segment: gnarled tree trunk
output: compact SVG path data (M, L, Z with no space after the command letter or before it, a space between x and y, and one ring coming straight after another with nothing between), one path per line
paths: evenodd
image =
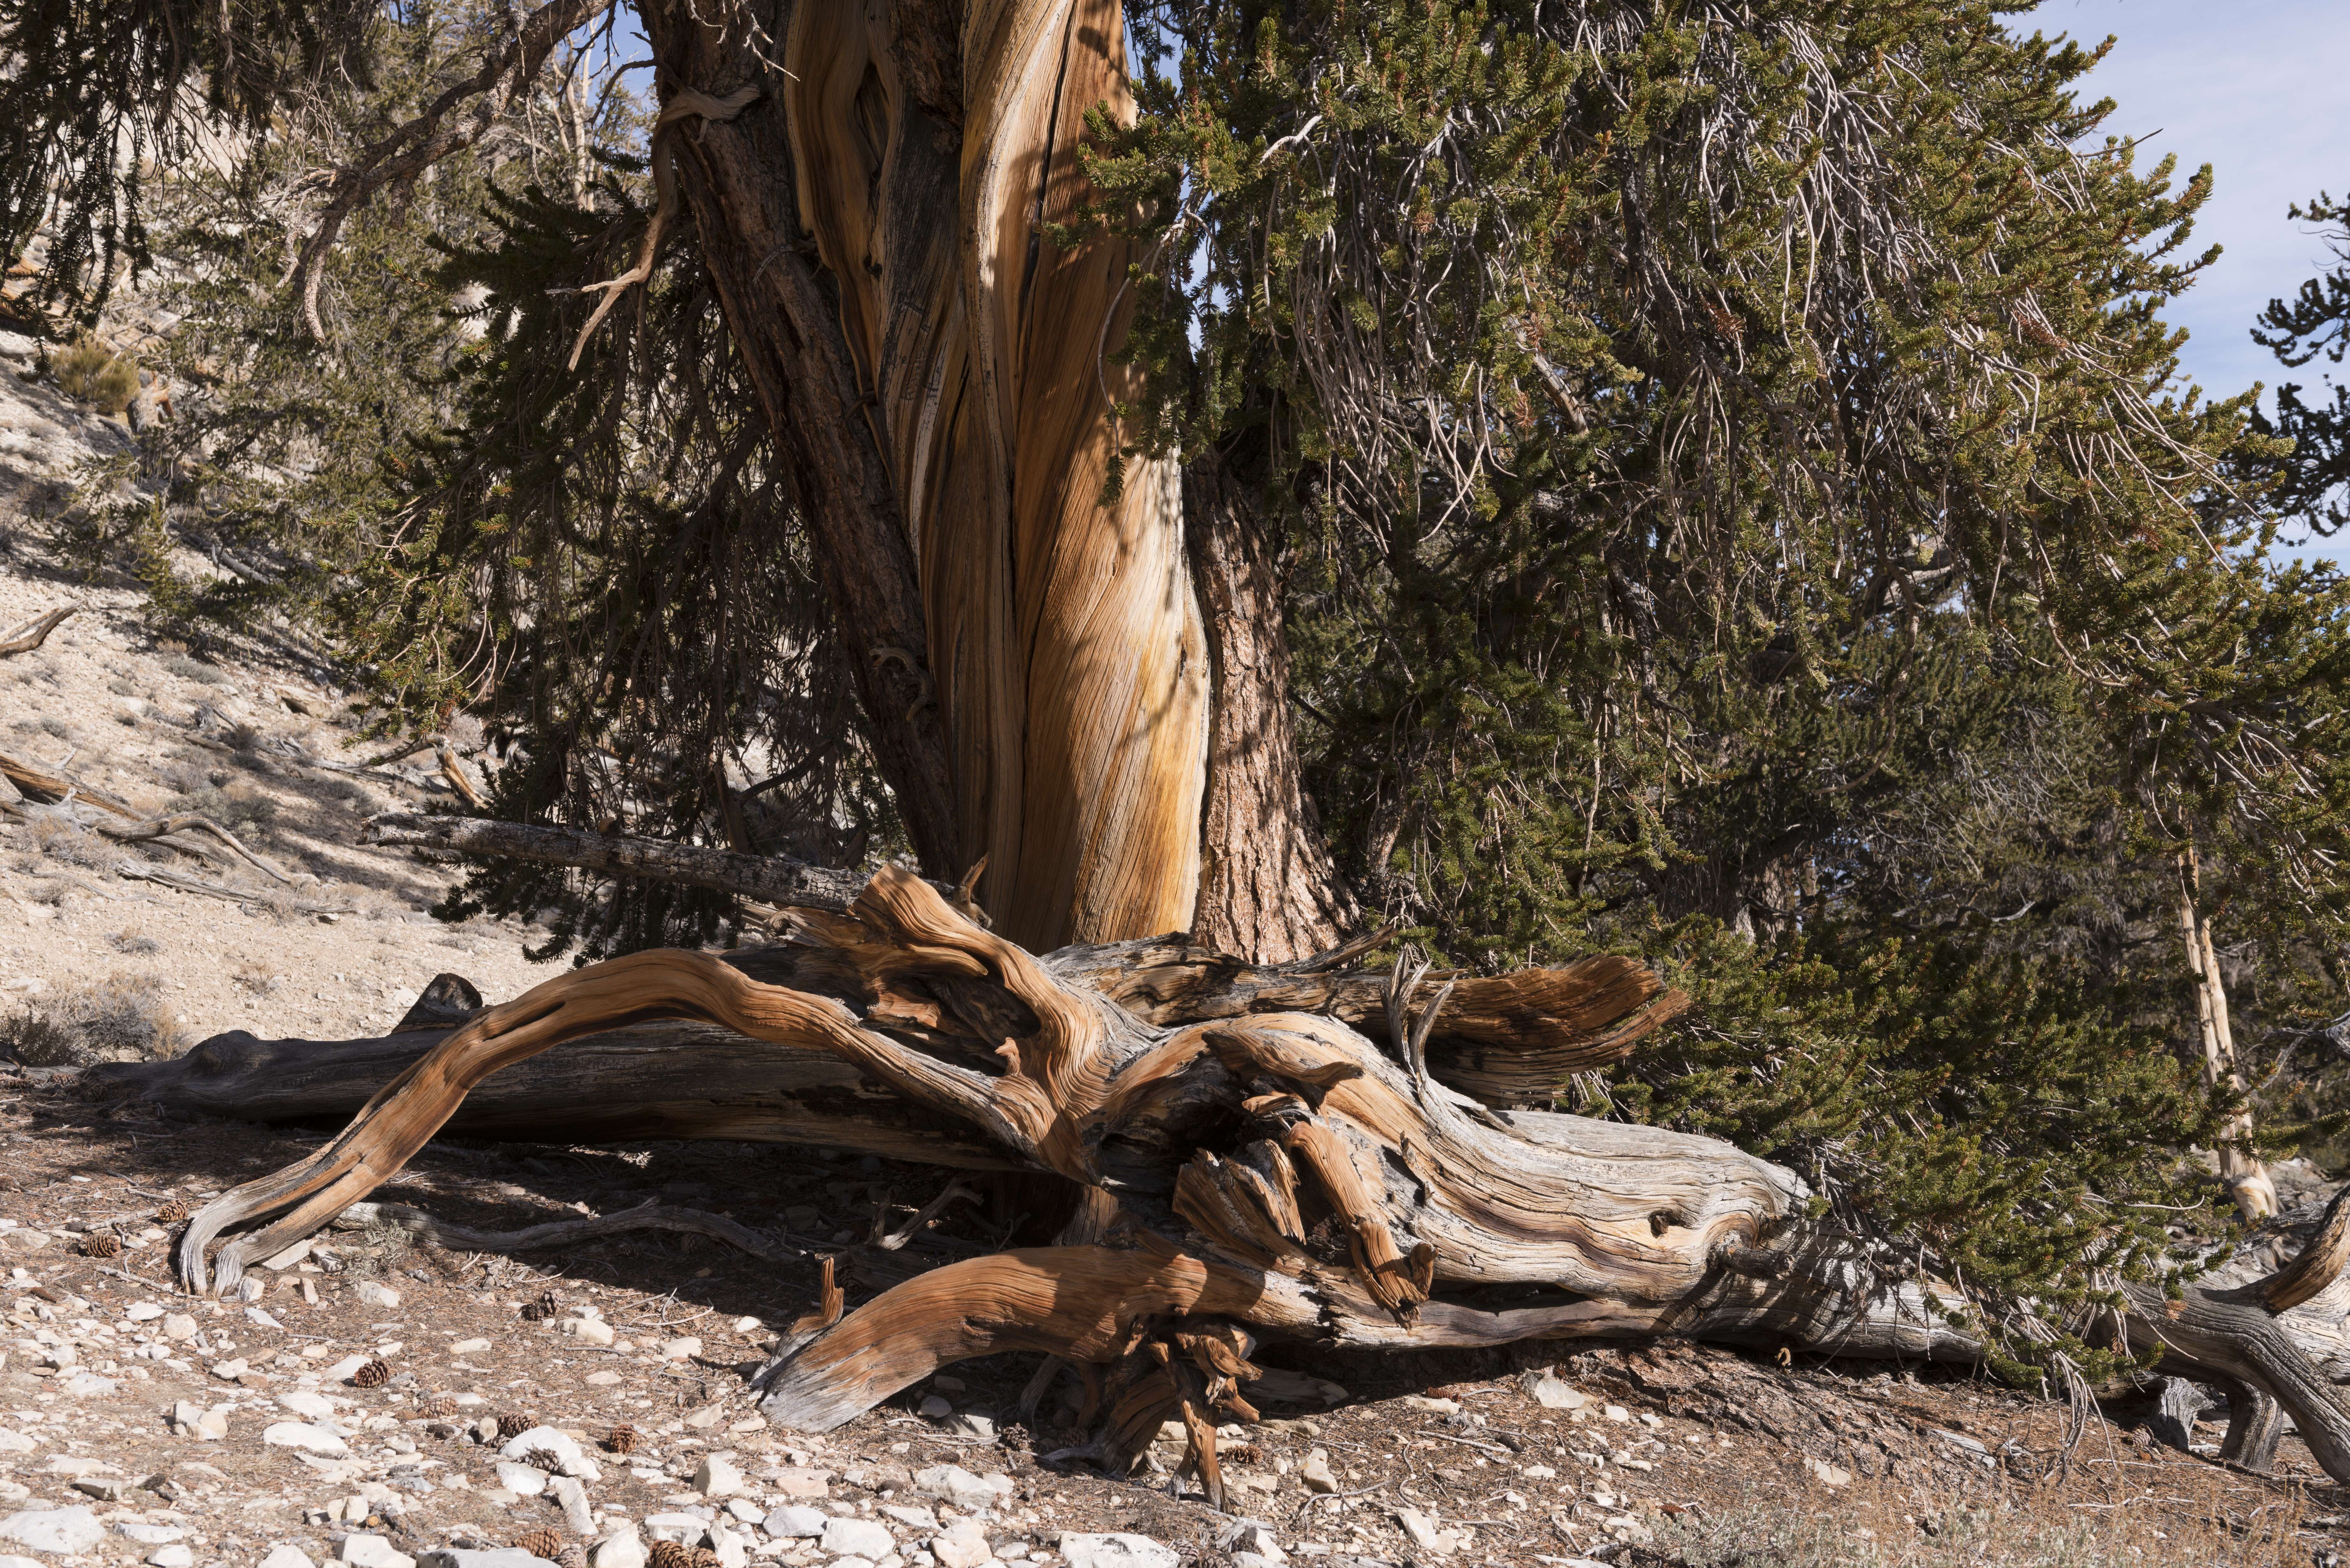
M1880 1278L1859 1251L1808 1220L1802 1180L1714 1139L1505 1106L1614 1055L1679 1002L1623 960L1479 981L1249 967L1167 940L1069 950L1042 960L969 919L920 877L895 869L878 875L844 916L802 912L795 948L738 962L679 950L642 953L583 969L473 1015L404 1067L335 1139L293 1167L224 1194L190 1221L176 1259L192 1288L218 1288L364 1198L458 1113L477 1083L558 1046L611 1053L667 1018L671 1051L762 1049L774 1060L765 1078L827 1142L1055 1178L1085 1199L1061 1244L969 1259L912 1275L849 1312L841 1294L791 1331L758 1381L771 1419L827 1430L954 1359L1008 1350L1038 1350L1097 1370L1082 1454L1128 1464L1166 1418L1181 1419L1210 1496L1220 1497L1212 1429L1220 1417L1253 1416L1242 1391L1263 1338L1400 1348L1676 1334L1757 1345L1833 1345L1841 1353L1972 1359L1981 1346L1938 1309L1936 1282ZM2328 1472L2350 1479L2350 1413L2280 1317L2331 1282L2350 1245L2350 1204L2339 1204L2298 1261L2266 1280L2176 1298L2135 1286L2088 1331L2165 1354L2165 1368L2266 1399L2291 1414ZM108 1068L97 1078L150 1098L187 1100L259 1044L213 1042L184 1069ZM543 1105L536 1137L611 1135L592 1095L576 1122ZM952 1133L912 1141L913 1125Z

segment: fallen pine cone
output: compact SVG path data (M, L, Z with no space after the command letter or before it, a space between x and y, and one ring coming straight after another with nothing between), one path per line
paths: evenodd
M536 1322L553 1318L558 1314L560 1308L553 1291L548 1291L522 1307L521 1315L524 1321Z
M78 1250L82 1256L97 1259L111 1258L119 1255L123 1250L121 1239L110 1231L91 1233L84 1238Z
M537 1424L534 1417L517 1414L507 1413L497 1416L497 1431L501 1440L508 1440L530 1429Z
M676 1542L663 1539L651 1542L648 1553L648 1568L697 1568L694 1550Z
M634 1451L639 1446L639 1435L632 1424L621 1423L613 1428L606 1439L605 1445L608 1451L625 1456Z
M522 1456L522 1462L551 1474L559 1474L563 1464L563 1456L553 1449L541 1447L529 1449Z
M587 1568L588 1558L585 1551L577 1542L570 1542L564 1545L554 1558L559 1568Z
M566 1545L564 1535L551 1528L543 1527L526 1533L515 1542L515 1548L535 1557L552 1561L556 1559Z
M192 1211L186 1204L176 1200L167 1202L158 1209L151 1217L151 1223L166 1226L177 1224L185 1221L190 1216Z
M361 1388L373 1388L384 1386L391 1378L391 1370L380 1357L370 1359L353 1372L349 1379L350 1385Z
M443 1393L435 1395L420 1405L420 1413L430 1418L442 1418L452 1416L461 1408L452 1397Z

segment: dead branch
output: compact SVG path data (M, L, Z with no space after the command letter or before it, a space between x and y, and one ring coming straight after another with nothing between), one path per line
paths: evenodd
M125 826L104 823L96 824L96 830L108 837L125 842L155 841L171 842L166 836L185 831L203 831L212 836L242 861L283 884L290 884L291 878L270 863L255 854L228 831L201 814L178 814Z
M265 904L281 901L306 914L339 916L358 913L351 906L326 905L277 894L230 888L127 859L115 865L115 874L127 879L142 880L176 890L242 904Z
M71 776L0 752L0 773L26 795L49 803L64 802L69 796L135 821L143 821L146 815L114 796L78 781Z
M68 607L52 610L0 636L0 658L38 649L44 644L52 631L66 619L77 613L77 607Z

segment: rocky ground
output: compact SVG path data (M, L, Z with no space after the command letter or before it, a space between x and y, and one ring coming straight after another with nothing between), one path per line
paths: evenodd
M830 1435L769 1428L744 1386L776 1327L812 1307L819 1255L839 1259L853 1307L882 1282L867 1239L939 1193L939 1172L793 1147L668 1143L593 1147L435 1142L383 1196L490 1232L660 1203L730 1216L766 1239L763 1258L697 1235L640 1231L538 1251L448 1250L387 1223L359 1224L255 1272L239 1300L194 1300L172 1287L166 1252L182 1210L304 1154L329 1132L175 1117L83 1096L69 1063L0 1071L0 1564L409 1568L430 1556L462 1568L735 1568L753 1560L823 1568L1451 1563L1579 1565L2042 1563L2332 1563L2350 1504L2289 1438L2275 1478L2221 1468L2210 1423L2187 1453L2154 1444L2141 1406L2117 1404L2069 1446L2064 1410L1964 1375L1664 1345L1633 1351L1560 1345L1383 1358L1272 1346L1262 1425L1225 1430L1226 1508L1170 1480L1179 1443L1126 1479L1055 1458L1076 1408L1073 1378L1048 1390L1032 1429L1016 1418L1034 1355L959 1365ZM65 573L42 543L74 463L123 435L44 385L30 342L0 334L0 633L55 607L76 609L42 649L0 659L0 753L155 814L197 811L220 821L283 878L233 857L109 839L89 807L0 792L0 1027L38 1015L84 1030L83 1055L178 1049L222 1028L316 1038L381 1032L437 972L456 971L501 1001L547 972L521 956L545 932L513 924L442 925L428 914L450 873L355 843L366 814L446 798L452 784L420 759L349 774L355 722L332 672L281 631L191 654L144 629L132 587ZM941 1257L995 1247L1018 1221L1003 1193L945 1209L920 1241Z

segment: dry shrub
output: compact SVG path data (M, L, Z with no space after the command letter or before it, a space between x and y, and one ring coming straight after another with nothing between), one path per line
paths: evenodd
M275 990L281 977L277 972L257 961L241 960L231 970L231 978L234 983L257 996L268 995Z
M119 951L134 956L151 955L161 951L161 944L133 926L113 934L108 938L109 943Z
M26 1065L81 1065L91 1062L151 1060L177 1055L188 1043L163 1002L161 981L151 977L116 974L100 981L63 991L37 1009L30 1008L6 1024L8 1054Z
M120 413L137 394L140 381L136 359L112 352L87 335L51 361L58 387L70 399L96 406L106 413Z
M203 814L232 833L241 836L265 832L277 817L280 808L276 801L247 784L233 784L225 788L202 790L190 794L182 804L185 810Z
M45 815L33 821L32 835L44 856L65 864L94 868L107 868L120 857L120 852L109 842L70 823L59 815Z

